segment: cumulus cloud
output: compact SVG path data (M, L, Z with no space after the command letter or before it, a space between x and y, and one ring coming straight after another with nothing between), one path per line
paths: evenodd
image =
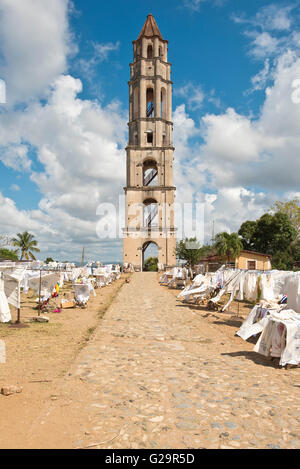
M14 112L14 132L11 136L18 141L25 138L35 150L43 169L39 171L31 170L31 179L38 187L42 195L39 205L40 212L45 215L45 219L58 235L62 231L65 240L70 239L74 242L99 243L96 233L97 216L96 211L99 204L109 201L116 203L124 184L125 166L126 119L118 103L112 103L104 108L97 102L77 98L82 88L81 81L68 75L59 77L55 82L46 104L34 102L24 111ZM11 141L7 151L3 153L2 160L8 166L18 169L25 158L25 147L15 147ZM7 126L7 115L0 115L0 120L3 131Z
M31 166L31 161L28 156L28 147L25 145L20 145L13 143L11 145L5 146L0 147L0 160L4 165L17 171L26 171L30 170Z
M296 54L290 52L285 54L278 60L274 75L274 84L267 89L265 100L258 118L254 119L236 112L237 111L229 107L224 113L203 115L199 127L182 105L176 109L174 119L174 128L175 146L178 147L179 158L175 155L176 182L178 187L178 198L184 201L198 200L204 202L206 215L205 230L207 238L210 240L213 218L216 230L237 230L245 218L256 219L270 207L275 200L286 199L299 191L299 182L300 164L298 155L300 151L300 104L293 101L292 97L293 89L292 85L300 73L300 60Z
M96 234L97 218L96 212L99 204L109 201L116 203L125 181L126 114L116 100L103 107L99 101L84 100L78 97L82 90L82 81L67 74L69 54L76 51L68 23L68 12L71 4L66 0L54 0L50 2L5 0L0 0L1 54L4 58L2 68L9 95L7 106L1 106L0 119L0 161L6 166L19 172L26 172L39 189L41 196L38 208L26 211L18 209L14 201L1 195L0 223L2 232L13 234L18 231L30 230L37 235L42 252L49 253L55 257L79 257L82 245L86 245L86 253L91 249L100 259L103 251L112 259L116 242L120 253L121 241L100 241ZM104 60L108 53L119 46L110 44L104 45L94 44L96 61ZM33 154L38 163L33 165ZM21 102L23 106L13 107Z
M68 21L68 0L51 0L51 2L42 2L38 0L28 0L24 1L14 0L0 0L0 38L2 57L2 78L6 81L7 91L7 104L11 106L16 103L20 102L24 103L36 97L44 96L48 89L50 83L60 74L67 70L67 58L70 53L74 52L76 48L73 43Z
M200 85L196 85L190 82L183 86L176 89L175 88L174 94L180 97L184 98L188 105L192 110L196 110L201 108L205 96L203 91Z
M93 77L94 79L96 67L101 63L107 59L110 53L118 50L120 46L120 42L118 41L115 43L110 42L106 43L98 43L92 42L92 53L91 57L87 59L82 57L78 62L78 68L83 72L85 76L88 80L92 80Z

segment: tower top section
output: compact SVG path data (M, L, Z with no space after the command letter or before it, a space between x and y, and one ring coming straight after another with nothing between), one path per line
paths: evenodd
M159 29L155 19L153 15L149 13L143 27L137 40L138 41L143 38L143 37L148 38L158 37L161 41L167 42L169 42L164 40ZM137 41L132 41L135 42Z

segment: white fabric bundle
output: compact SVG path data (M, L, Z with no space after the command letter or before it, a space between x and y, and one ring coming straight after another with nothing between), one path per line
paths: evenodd
M10 322L12 318L11 317L10 311L7 299L5 294L4 287L4 280L0 278L0 321L1 323L5 323Z

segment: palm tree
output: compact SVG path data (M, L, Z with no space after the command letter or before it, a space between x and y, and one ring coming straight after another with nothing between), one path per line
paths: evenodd
M34 260L36 259L33 253L34 252L40 252L40 249L37 248L37 242L34 238L34 235L31 234L26 231L25 232L17 234L17 237L12 239L12 244L17 247L21 254L20 260L23 260L24 256L28 261L30 257L33 261Z
M215 240L215 244L214 246L217 252L220 257L226 257L228 264L231 259L239 256L240 252L243 248L242 242L237 233L232 233L230 234L226 232L223 232L216 235Z

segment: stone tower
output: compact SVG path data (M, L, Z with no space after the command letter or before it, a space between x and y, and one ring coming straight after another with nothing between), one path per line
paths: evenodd
M174 223L174 205L175 189L173 179L173 172L174 150L172 139L173 126L172 119L172 94L171 65L168 61L168 41L164 40L154 18L150 13L137 40L133 41L133 61L130 65L129 98L129 141L126 149L127 155L127 181L125 189L126 199L126 226L123 231L123 263L131 263L137 271L143 269L145 251L151 243L157 245L160 268L174 266L176 262L175 250L176 242Z

